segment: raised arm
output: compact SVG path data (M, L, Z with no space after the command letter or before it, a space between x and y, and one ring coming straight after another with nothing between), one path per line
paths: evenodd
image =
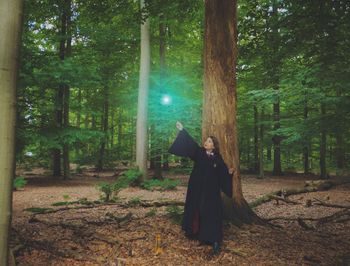
M184 128L180 122L177 122L176 126L179 130L179 132L176 138L173 143L169 149L169 153L179 156L192 158L190 159L195 160L196 155L200 148L199 146Z

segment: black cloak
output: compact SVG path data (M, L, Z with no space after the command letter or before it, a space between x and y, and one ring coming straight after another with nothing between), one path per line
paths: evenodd
M184 128L179 133L169 150L172 154L184 157L189 157L195 162L189 179L182 224L182 228L187 236L192 236L203 242L211 243L222 241L222 227L223 211L220 190L224 192L228 197L232 197L232 177L229 173L228 169L220 154L215 153L212 155L208 155L205 149L197 144Z

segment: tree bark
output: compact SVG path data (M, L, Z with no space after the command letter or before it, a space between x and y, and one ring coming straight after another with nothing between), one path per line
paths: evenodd
M118 157L118 159L121 159L121 155L122 139L122 110L120 107L118 110L118 133L117 137L118 143L117 145L118 149L117 153Z
M72 29L71 28L71 0L65 0L64 8L63 9L63 13L65 13L64 17L66 18L66 38L65 36L66 46L64 52L63 60L66 58L71 56ZM70 92L70 88L68 84L64 84L63 87L63 126L66 131L69 127L69 110ZM64 179L70 179L70 168L69 149L69 145L66 141L63 145L63 163Z
M304 173L305 175L309 173L309 148L309 143L308 136L306 137L305 135L304 140L303 155ZM307 96L307 92L305 89L304 106L304 121L305 125L308 118L308 107Z
M278 15L278 5L276 0L273 0L272 12L271 17L276 19L272 26L271 39L272 52L271 56L272 70L271 75L273 88L276 92L277 97L273 105L273 129L277 131L280 127L280 110L279 87L279 82L278 67L280 63L278 56L279 42L278 30L276 24L277 19ZM281 161L281 151L280 146L281 142L281 138L279 134L275 134L272 139L273 142L274 152L273 175L277 176L282 174Z
M8 251L12 208L12 184L15 173L15 139L16 105L16 88L18 69L18 59L22 20L22 6L23 4L21 0L2 0L0 3L0 96L0 171L1 175L0 182L0 265L7 265L9 255Z
M263 154L264 148L263 144L264 142L264 127L262 122L264 118L264 109L262 108L260 116L260 120L261 124L260 123L259 141L258 145L259 153L259 176L260 178L264 178L264 158Z
M96 169L97 168L98 171L102 171L104 166L104 159L105 155L106 145L108 142L107 137L108 129L108 125L109 105L109 100L108 102L109 95L109 91L107 87L105 85L103 92L103 109L102 126L102 130L104 134L102 139L101 142L99 153L99 157Z
M204 95L203 118L202 136L203 140L210 135L215 135L221 143L221 152L224 159L228 166L234 170L233 181L233 198L228 200L227 196L223 198L225 216L230 219L239 223L243 222L246 223L259 222L260 218L252 211L243 196L241 182L239 163L239 153L237 135L236 106L236 66L237 44L236 11L237 2L229 0L205 0L205 25L204 64L205 68L204 83Z
M165 40L166 36L166 30L164 20L164 16L162 12L159 16L159 38L160 36L159 45L160 70L160 89L161 95L165 92L165 88L164 83L166 72L165 58L166 54L166 44ZM162 174L162 162L163 148L165 143L165 139L164 139L161 126L157 126L158 123L156 123L155 128L155 135L159 134L160 138L160 142L155 149L154 164L154 174L155 178L159 179L163 179ZM160 117L162 114L162 112L160 112Z
M327 178L326 167L326 134L325 123L321 123L321 128L320 147L320 177L324 179ZM325 103L321 103L321 121L323 121L325 120L326 110L324 104Z
M56 117L55 126L57 131L61 131L63 126L64 106L64 101L65 89L64 84L60 83L56 95L56 111L55 109ZM67 14L65 4L61 5L60 28L60 33L59 40L60 38L59 51L59 57L62 62L65 58L66 48L67 24ZM61 149L57 148L53 150L53 176L62 176L61 167Z
M259 171L259 137L258 116L258 110L255 102L254 104L254 142L254 173L258 173Z
M147 158L148 136L147 132L148 102L149 79L150 67L150 28L149 18L145 18L147 19L141 24L141 43L140 70L139 87L138 102L137 119L136 142L136 164L141 172L143 173L143 178L147 177ZM145 0L140 0L141 11L145 8Z

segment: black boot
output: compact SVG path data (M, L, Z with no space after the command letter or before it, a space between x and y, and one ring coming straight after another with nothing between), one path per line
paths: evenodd
M212 253L214 256L219 254L220 252L220 246L218 242L214 242L213 245L213 252Z

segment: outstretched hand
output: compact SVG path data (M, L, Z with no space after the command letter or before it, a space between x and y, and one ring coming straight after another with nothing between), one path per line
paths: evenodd
M234 173L234 169L232 168L229 169L229 174L233 174Z
M182 130L183 128L183 124L182 126L181 122L177 121L176 124L176 126L178 130Z

